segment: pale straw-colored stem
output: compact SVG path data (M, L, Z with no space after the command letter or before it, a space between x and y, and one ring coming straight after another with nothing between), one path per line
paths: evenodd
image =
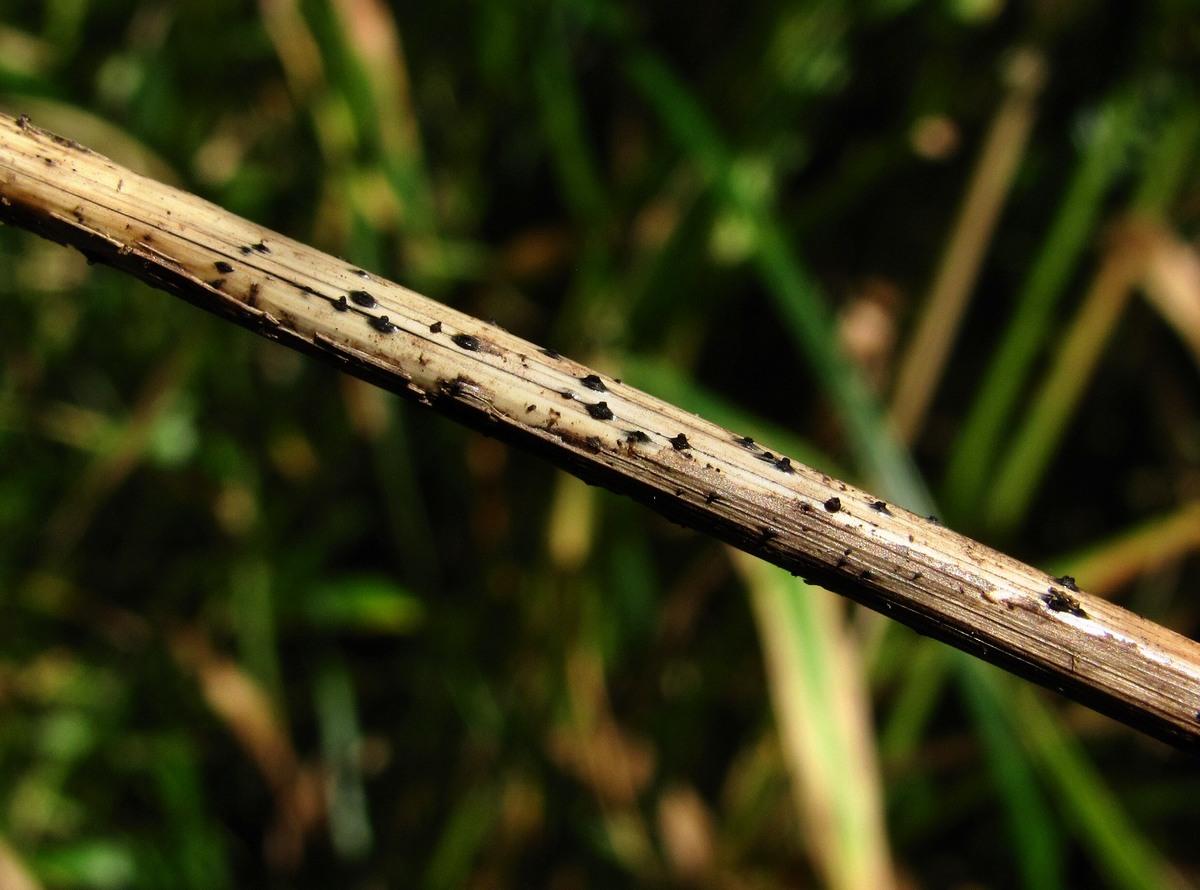
M917 629L1096 707L1148 733L1181 745L1200 743L1200 647L1195 642L927 520L570 360L221 209L192 195L157 183L22 120L0 115L0 220L33 230L290 347L315 355L496 437L526 447L591 482L628 494L679 521L858 601Z
M1027 143L1035 115L1035 101L1044 80L1044 60L1035 50L1024 48L1010 59L1005 75L1008 92L992 122L961 209L935 277L898 370L890 414L895 430L905 442L916 440L943 372L983 261L984 255Z

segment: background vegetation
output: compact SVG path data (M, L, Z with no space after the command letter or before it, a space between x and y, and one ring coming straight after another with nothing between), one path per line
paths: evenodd
M1163 886L1200 880L1197 761L756 564L606 494L21 232L0 234L0 880L5 888L512 886ZM974 535L1195 638L1200 534L1200 275L1197 270L1200 20L1189 2L915 0L695 3L318 0L7 0L0 8L0 107L256 220L585 361Z

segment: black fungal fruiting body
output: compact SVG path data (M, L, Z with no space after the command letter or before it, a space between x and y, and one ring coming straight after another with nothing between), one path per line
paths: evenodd
M756 450L757 448L754 439L748 436L744 436L742 437L735 437L733 442L749 450Z
M376 306L377 302L373 296L367 292L362 290L353 290L349 292L349 299L360 307L367 308L372 308Z
M774 462L774 466L779 470L785 473L794 473L794 470L791 464L790 458L786 457L781 457Z
M442 322L436 321L431 323L429 327L430 332L435 334L441 332L442 328Z
M213 264L217 271L223 274L229 274L235 271L234 267L229 263L225 261L217 261Z
M595 374L590 374L580 379L580 383L586 388L598 392L608 392L607 388L599 376Z
M646 443L650 442L649 436L644 432L640 430L628 430L625 435L625 441L632 443Z
M691 447L684 433L680 433L675 437L669 440L674 449L678 451L682 451L687 450Z
M841 508L841 503L838 497L834 496L826 500L823 505L826 511L833 513L838 512Z
M1080 589L1077 587L1075 577L1068 575L1063 576L1051 579L1056 583L1060 584L1069 590L1076 592Z
M337 311L345 312L349 310L349 305L346 296L342 296L331 302L333 307Z
M392 324L386 315L384 316L370 318L370 323L373 328L383 333L394 333L398 328L393 322Z
M586 406L588 412L591 417L600 420L609 420L613 419L614 415L606 402L602 401L594 404L590 404Z
M1056 612L1065 612L1077 617L1088 618L1087 614L1077 600L1062 591L1051 588L1041 598L1048 608Z
M543 355L549 358L554 359L560 359L561 355L556 351L550 348L543 348L539 350Z
M871 508L876 511L886 515L892 516L885 501L880 500L876 500L871 503Z
M468 351L479 351L479 343L478 339L471 335L463 333L455 335L451 338L453 342L461 348Z

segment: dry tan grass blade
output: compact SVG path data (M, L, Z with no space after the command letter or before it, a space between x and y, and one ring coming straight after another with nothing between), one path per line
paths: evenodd
M1200 645L1053 577L697 417L559 355L224 211L197 197L144 178L74 143L0 114L0 218L67 245L281 343L316 356L506 441L522 445L589 481L628 494L679 521L880 611L916 629L1078 699L1152 735L1186 747L1200 744Z

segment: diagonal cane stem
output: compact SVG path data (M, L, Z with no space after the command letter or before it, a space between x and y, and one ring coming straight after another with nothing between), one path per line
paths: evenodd
M927 520L548 350L223 210L193 195L147 179L73 142L0 114L0 220L32 230L261 334L426 405L478 430L532 450L586 480L631 496L670 518L704 532L962 649L1079 700L1150 734L1181 746L1200 746L1200 645L1185 637Z

